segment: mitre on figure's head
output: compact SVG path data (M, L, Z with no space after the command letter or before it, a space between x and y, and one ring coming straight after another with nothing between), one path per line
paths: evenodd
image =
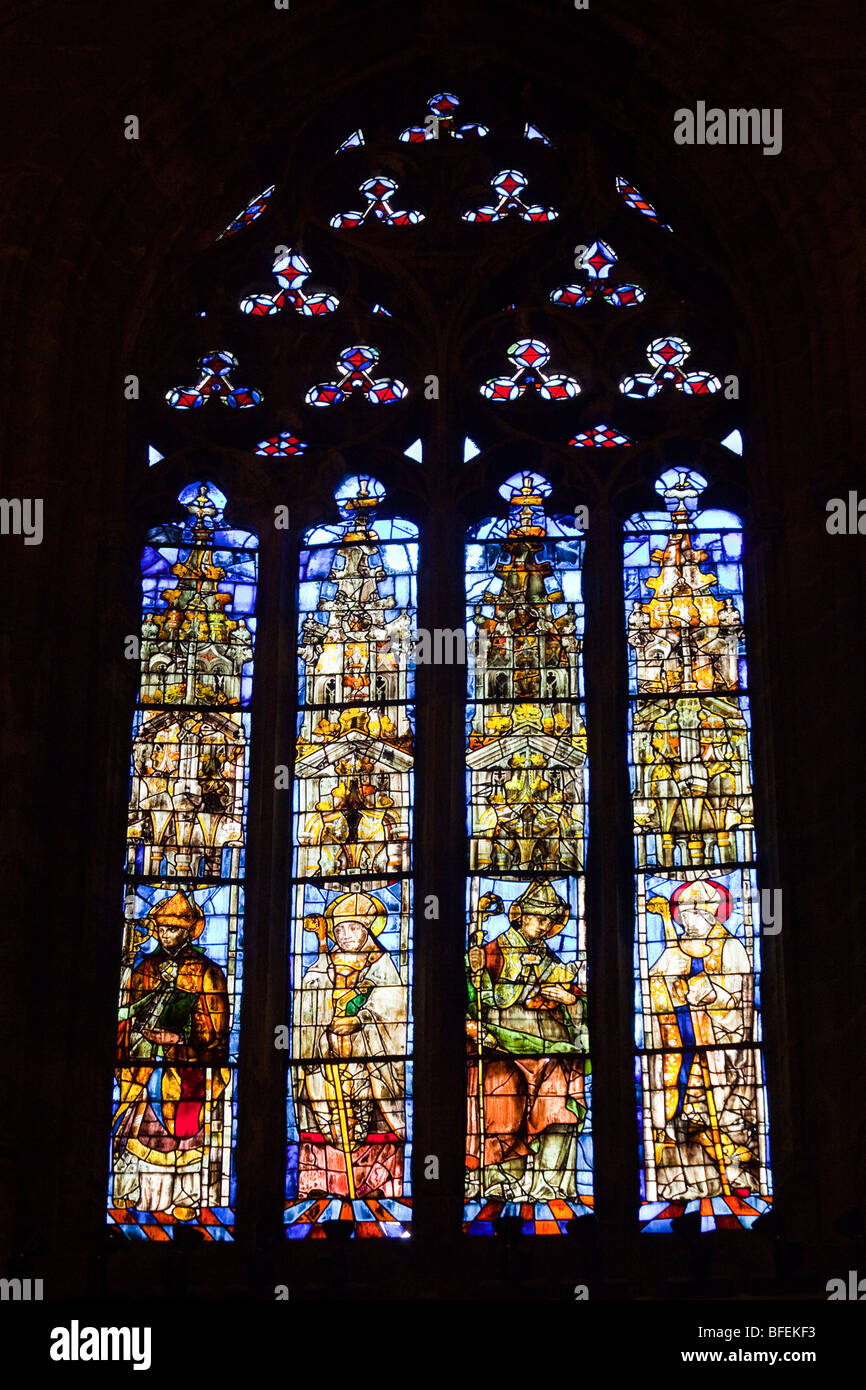
M682 906L691 907L703 907L714 913L718 922L724 922L731 913L731 894L723 884L711 879L698 879L678 886L670 896L671 914L674 921L679 922L679 911Z
M155 936L160 924L190 927L190 939L196 939L204 929L205 917L201 909L179 889L172 897L161 900L150 912L147 919L150 924L150 934Z
M333 938L334 927L353 922L362 925L374 936L378 936L384 928L387 920L387 914L380 900L368 894L360 892L350 892L343 894L332 901L325 910L324 916L328 924L328 934Z
M521 896L512 903L509 909L509 921L516 922L525 914L551 919L551 928L549 934L553 935L563 927L570 914L570 907L566 900L559 896L548 881L532 881Z

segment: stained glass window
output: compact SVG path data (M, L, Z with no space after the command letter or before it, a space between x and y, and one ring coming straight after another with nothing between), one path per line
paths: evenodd
M667 224L661 223L655 208L639 191L636 187L621 176L616 176L616 187L617 191L627 206L639 212L664 230L672 230Z
M462 215L463 221L484 224L500 222L514 212L522 221L541 223L554 221L559 215L556 209L538 204L527 204L520 195L527 189L528 179L522 172L514 169L501 170L491 180L491 186L497 196L497 202L465 211Z
M258 317L272 317L288 304L297 312L308 317L320 316L334 312L339 307L339 299L333 293L322 291L311 292L305 285L312 273L309 263L296 251L286 249L280 251L273 262L272 270L279 288L275 294L261 294L245 297L239 302L242 313Z
M364 181L358 188L368 204L362 211L352 210L335 214L330 220L330 226L340 229L351 229L362 225L368 220L388 226L399 226L416 225L425 220L425 214L419 210L401 210L392 208L391 200L399 188L397 182L389 177L377 176Z
M274 191L275 185L271 185L250 200L247 205L220 234L217 240L221 240L235 235L261 217L267 209L269 200Z
M235 1205L233 1160L242 954L243 892L256 575L256 537L228 526L223 514L226 499L212 484L197 482L180 493L187 520L150 531L142 559L142 609L139 694L133 729L108 1221L131 1236L164 1242L181 1224L196 1227L208 1240L232 1238Z
M333 512L299 538L296 748L292 774L288 975L285 1231L292 1240L341 1232L357 1238L407 1238L412 1227L415 649L419 528L390 514L381 482L362 472L340 483ZM664 472L656 487L665 507L630 517L624 543L634 853L603 872L634 879L634 1001L642 1226L657 1233L695 1212L704 1229L750 1225L772 1201L760 1015L760 943L742 592L742 525L732 513L700 507L706 479L685 467ZM465 736L468 853L464 966L466 1055L464 1231L491 1236L505 1217L527 1234L560 1234L593 1208L592 1084L588 1033L585 862L589 786L584 681L583 524L551 503L552 484L528 465L501 485L504 513L478 522L466 535L467 694ZM225 521L226 500L212 483L194 483L179 495L188 517L150 532L142 566L141 680L133 733L109 1221L138 1239L169 1240L180 1225L217 1240L233 1237L235 1201L234 1155L257 539ZM571 414L570 446L615 453L569 455L568 470L629 465L647 404L661 393L691 416L723 388L712 353L664 332L664 319L608 364L629 431L577 408L592 381L563 346L532 336L501 340L500 376L474 376L475 409L528 431L534 411ZM398 426L401 413L365 409L408 401L410 388L350 324L310 369L296 402L319 425L342 415L349 443L354 420ZM295 247L276 248L271 279L232 303L259 336L316 317L320 334L348 310ZM219 331L192 371L179 370L164 398L174 422L219 424L265 400ZM612 245L598 235L542 293L546 312L578 320L645 305L648 290L626 278ZM508 236L489 223L552 224L561 214L519 169L487 166L491 193L451 205L479 242ZM329 216L344 251L382 224L396 247L428 216L388 173L374 173L358 185L362 207ZM245 435L245 463L269 478L304 474L317 439L281 410ZM397 138L406 147L489 136L488 126L462 122L458 98L441 91ZM369 286L357 301L384 335L399 325L400 297ZM415 425L393 446L421 483L437 454ZM619 176L608 196L669 231L637 188ZM221 235L230 238L264 214L274 186L255 197ZM742 455L743 433L717 421L725 451ZM552 141L529 121L521 129L537 155ZM357 128L338 146L341 163L352 149L371 148ZM483 445L463 437L467 485ZM607 807L592 807L605 836L612 831ZM494 304L517 292L500 286Z
M642 303L646 296L644 289L635 283L608 283L609 278L617 263L617 256L610 244L596 239L584 251L578 266L586 284L571 284L554 289L550 295L551 302L564 307L573 308L582 307L594 298L599 298L612 307L635 307Z
M649 364L654 370L650 373L640 373L623 376L618 389L625 395L634 399L649 399L660 393L668 383L686 395L694 396L718 393L723 385L718 377L706 371L684 370L684 364L691 353L690 345L679 337L667 336L652 341L645 349Z
M630 677L630 755L635 857L635 958L636 1075L641 1146L641 1220L650 1230L666 1231L677 1216L699 1212L703 1230L749 1225L768 1208L771 1191L760 1016L760 940L751 777L749 699L743 623L741 523L731 512L699 507L706 480L690 469L666 471L656 485L667 510L635 514L625 525L625 585Z
M584 625L581 577L584 540L573 516L547 516L545 501L552 487L541 475L527 471L508 480L500 490L510 504L506 520L488 519L472 529L466 550L467 630L474 659L469 666L466 763L470 855L467 894L467 1130L465 1228L471 1234L491 1234L500 1215L519 1217L525 1233L560 1234L569 1220L591 1208L590 1072L586 1018L586 956L583 879L587 774L581 655Z
M235 386L230 378L238 366L238 360L230 351L223 349L206 354L198 360L199 378L195 384L173 388L166 393L166 401L172 408L186 410L200 409L213 400L220 400L224 406L235 409L248 409L259 405L263 399L262 393L255 387Z
M553 142L546 136L540 130L537 126L531 123L525 123L524 128L524 138L531 141L538 141L549 147L552 147Z
M630 438L621 432L604 423L600 423L585 431L579 433L569 441L570 445L577 447L601 447L605 448L630 446L632 442Z
M528 394L536 393L544 401L562 401L572 399L580 393L580 384L576 379L563 374L545 372L545 368L549 359L550 351L546 344L538 339L522 339L509 346L506 353L514 368L512 375L491 378L480 386L480 391L488 400L499 402L512 402Z
M423 143L446 136L450 136L459 140L472 136L483 137L489 133L489 127L475 123L456 124L456 113L461 104L459 99L451 93L438 93L428 101L428 112L423 125L410 126L400 133L400 141L406 143Z
M372 405L395 403L406 398L408 390L405 384L394 378L374 378L371 374L381 356L377 348L367 345L354 345L343 350L337 361L338 377L336 381L315 384L306 394L306 403L318 407L327 407L341 404L348 399L353 392L358 392Z
M255 451L257 455L278 458L296 456L306 451L307 444L289 431L281 431L278 435L272 436L259 442Z
M405 1236L411 1217L412 1077L412 837L414 738L414 673L411 658L416 608L417 528L407 521L377 518L385 488L369 475L348 478L335 495L342 520L307 531L300 559L298 729L294 784L288 1153L285 1221L289 1237L324 1235L324 1222L349 1221L356 1236Z

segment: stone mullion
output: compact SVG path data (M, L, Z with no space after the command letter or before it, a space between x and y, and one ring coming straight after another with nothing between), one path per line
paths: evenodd
M632 1055L632 943L633 895L630 797L627 758L627 693L620 536L617 520L608 503L600 502L591 513L585 565L587 628L584 652L590 775L587 893L590 1046L593 1063L593 1093L596 1213L609 1277L625 1277L624 1240L636 1221L638 1190L637 1136Z
M275 1028L287 1021L288 975L288 906L292 791L275 789L275 768L280 765L291 768L294 754L297 539L295 533L274 529L266 512L260 529L261 563L256 679L254 684L247 882L247 927L238 1088L239 1103L238 1170L239 1238L246 1252L254 1254L253 1279L263 1276L262 1256L281 1239L285 1172L285 1052L275 1048Z
M464 1099L463 1060L463 883L466 854L465 797L463 778L463 710L466 668L461 664L426 664L416 667L416 746L415 867L416 896L415 981L415 1122L414 1184L417 1240L433 1260L457 1240L462 1207ZM447 382L447 372L441 371L442 399L430 403L430 426L423 440L430 503L421 528L418 623L425 630L462 628L464 619L463 578L463 527L456 508L453 475L460 448Z

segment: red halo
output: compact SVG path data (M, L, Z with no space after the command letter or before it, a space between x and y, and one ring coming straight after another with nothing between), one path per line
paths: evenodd
M715 915L718 922L725 922L730 915L732 903L731 895L728 889L722 884L714 879L701 880L707 883L718 891L721 899L717 907ZM671 914L674 921L678 923L679 919L678 901L685 889L690 886L690 883L682 883L675 889L670 898Z

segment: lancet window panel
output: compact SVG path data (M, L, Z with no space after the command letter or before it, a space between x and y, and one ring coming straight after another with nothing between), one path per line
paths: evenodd
M150 531L143 556L139 694L133 728L108 1220L131 1238L168 1241L180 1225L195 1227L207 1240L231 1239L234 1231L236 1114L244 904L243 891L257 567L256 536L230 527L224 518L225 498L212 484L198 483L180 492L188 519Z
M377 517L385 488L369 475L348 478L336 494L342 522L315 527L306 534L300 558L298 715L293 808L293 873L290 977L292 1053L288 1081L288 1149L285 1223L289 1237L322 1236L325 1222L346 1221L359 1237L403 1237L411 1224L412 1087L412 856L415 722L412 647L416 616L417 528L408 521Z
M668 1231L675 1217L696 1212L704 1230L752 1224L770 1205L772 1189L761 1035L761 944L750 748L750 723L742 593L742 526L735 514L699 505L707 480L690 469L670 469L656 483L667 510L636 514L626 524L624 559L630 682L629 740L635 853L635 1007L636 1077L641 1148L641 1221L649 1231Z
M466 738L469 874L467 884L467 1085L465 1231L489 1236L502 1215L519 1218L527 1234L562 1234L570 1220L592 1209L591 1073L586 1020L585 818L588 778L582 663L584 608L581 583L584 537L574 518L546 514L551 485L541 475L526 471L508 480L500 490L509 503L507 519L489 519L472 529L466 551L468 645L470 653Z

